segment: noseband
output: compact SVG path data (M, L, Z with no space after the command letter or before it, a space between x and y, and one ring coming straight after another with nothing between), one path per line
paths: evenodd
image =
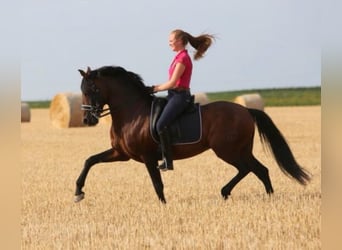
M89 105L81 105L81 110L86 111L87 111L94 117L98 119L102 117L106 116L110 114L109 108L103 109L98 107L100 106L96 105L97 106ZM103 112L107 112L105 111L109 111L109 112L102 114Z

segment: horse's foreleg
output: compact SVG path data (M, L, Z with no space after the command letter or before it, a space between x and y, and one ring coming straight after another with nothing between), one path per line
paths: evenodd
M166 203L166 200L164 196L163 185L163 184L160 172L158 168L157 167L158 163L156 159L155 161L151 161L145 162L145 164L146 166L152 181L155 191L156 192L158 197L161 202Z
M76 182L76 186L75 197L74 201L77 202L81 201L84 197L84 193L82 190L83 186L84 188L85 181L89 171L93 165L94 165L101 162L112 162L118 160L127 160L129 159L121 155L116 151L112 148L110 149L105 151L101 153L91 156L86 160L82 171Z

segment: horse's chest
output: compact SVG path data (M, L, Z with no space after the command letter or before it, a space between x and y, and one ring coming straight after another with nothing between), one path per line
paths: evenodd
M131 158L133 158L136 156L135 152L137 152L137 144L136 139L135 141L133 137L121 136L117 136L113 138L112 142L112 146L116 148L120 148L121 151Z

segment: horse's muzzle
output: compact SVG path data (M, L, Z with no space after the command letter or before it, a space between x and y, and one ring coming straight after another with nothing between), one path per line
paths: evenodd
M89 112L85 112L83 119L83 124L90 126L94 126L99 122L98 118L97 118L94 116Z
M92 106L90 105L82 105L81 108L84 111L83 124L90 126L94 126L95 125L99 122L99 118L97 113L98 110Z

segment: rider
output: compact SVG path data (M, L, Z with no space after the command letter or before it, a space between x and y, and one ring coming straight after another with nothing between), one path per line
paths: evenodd
M169 80L164 83L152 86L152 91L155 92L168 90L168 94L167 97L168 101L156 125L156 129L160 138L163 160L162 164L158 166L159 169L164 171L169 170L173 170L173 166L171 146L171 142L168 127L175 118L186 108L189 103L191 98L190 89L190 85L192 70L192 61L185 46L189 43L196 50L194 54L194 59L197 60L203 57L203 55L213 42L214 36L209 34L204 34L194 37L188 33L180 29L176 29L171 32L169 36L169 45L173 51L177 53L172 62L169 69Z

